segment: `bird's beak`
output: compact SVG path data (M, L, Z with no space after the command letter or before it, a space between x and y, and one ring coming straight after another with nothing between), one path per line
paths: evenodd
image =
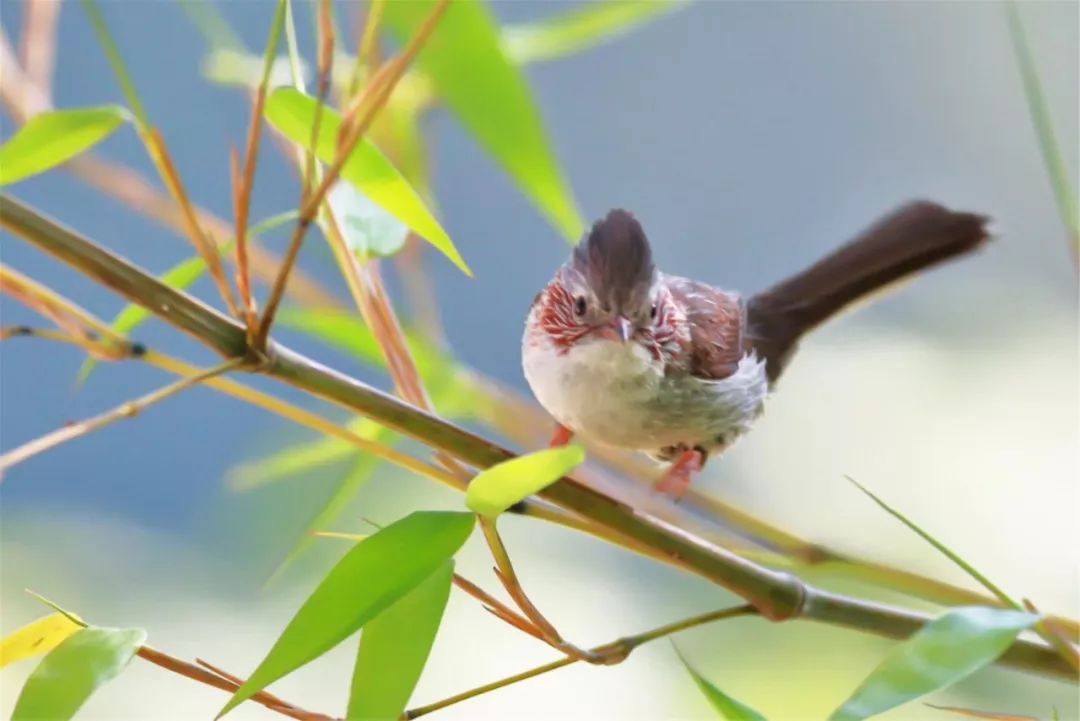
M624 316L619 315L611 323L616 335L621 342L625 344L632 337L634 330L631 321Z

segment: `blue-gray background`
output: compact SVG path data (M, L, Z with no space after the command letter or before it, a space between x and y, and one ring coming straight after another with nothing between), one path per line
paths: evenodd
M821 332L807 344L758 431L711 469L702 487L809 537L964 582L841 480L846 472L884 492L992 575L1046 607L1076 615L1076 281L1010 49L1002 7L992 3L700 3L586 53L530 68L528 72L557 152L587 216L627 206L645 223L663 269L751 292L799 268L903 200L921 196L994 216L1001 239L983 254L923 278ZM39 612L20 592L32 586L101 623L145 625L163 648L207 656L238 673L251 669L312 579L303 573L263 595L256 589L329 487L302 480L260 496L236 496L221 489L228 468L303 435L287 423L200 388L131 421L54 450L11 471L3 481L3 627L9 630ZM523 388L517 353L523 312L567 249L505 176L445 111L436 111L424 125L433 146L434 188L445 225L477 276L469 281L439 257L430 258L450 342L460 358L493 377ZM104 2L104 10L155 123L159 125L197 202L231 218L227 151L242 140L249 107L240 93L207 84L198 71L204 44L180 8L171 2ZM725 602L711 589L601 547L530 527L519 531L527 578L575 635L597 642ZM880 657L884 644L804 626L792 631L733 625L685 641L700 666L734 681L723 685L775 713L821 715ZM163 374L134 363L99 368L83 389L73 387L79 354L33 340L5 342L0 357L0 444L4 450L162 384ZM525 716L700 717L706 710L661 648L617 671L572 670L460 708L462 718L513 708ZM17 186L12 192L155 272L191 254L183 240L59 171ZM463 601L449 620L417 698L424 702L550 658L481 618ZM1077 3L1021 3L1070 177L1077 177ZM61 14L55 100L61 108L122 100L81 8L69 3ZM154 698L169 697L155 717L207 717L221 698L182 680L139 669L140 682L122 682L87 707L87 715L145 717ZM951 699L1047 716L1051 700L1073 719L1077 702L1063 689L992 671ZM2 261L56 287L107 319L122 306L116 298L4 234ZM383 474L351 517L386 520L412 506L457 502L394 474ZM294 684L291 699L328 711L342 702L349 664L342 654ZM272 152L266 152L254 201L256 218L292 207L297 193L294 173ZM262 46L272 4L255 0L219 4L249 46ZM209 354L153 322L138 332L141 341L206 362ZM124 130L100 149L108 157L151 171L133 133ZM524 20L567 9L570 3L500 3L494 9L504 20ZM304 267L340 291L329 257L314 238L303 257ZM0 0L0 19L9 35L21 27L21 3ZM42 322L4 297L3 324ZM0 707L9 710L22 674L5 670ZM361 375L346 359L287 335L305 350ZM301 40L310 38L309 12L300 6ZM463 667L457 653L467 643L477 650ZM822 665L822 647L845 651Z

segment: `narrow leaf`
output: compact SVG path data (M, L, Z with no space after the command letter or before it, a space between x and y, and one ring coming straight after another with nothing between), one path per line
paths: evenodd
M356 446L340 438L327 436L289 446L269 456L237 466L227 474L226 483L234 491L249 491L281 479L310 471L360 453ZM347 429L367 440L386 442L394 437L393 433L370 419L360 417L348 422Z
M10 184L55 168L93 147L114 132L128 117L127 111L118 106L102 106L45 112L33 117L0 148L0 186Z
M578 446L565 446L544 450L521 456L496 465L478 474L469 484L466 497L466 505L474 512L489 518L494 518L518 502L552 484L585 460L585 450Z
M1020 610L1021 606L1010 597L1001 589L957 554L861 484L849 476L845 478L854 485L884 510L925 540L998 598L999 600L1015 609Z
M412 187L374 144L362 138L343 167L342 176L371 200L432 244L467 274L471 273L452 241ZM309 147L317 104L317 100L292 88L279 88L267 98L265 114L269 122L289 139L305 148ZM324 107L319 125L319 135L315 152L323 162L330 163L336 156L340 116L330 108Z
M1027 38L1017 3L1012 0L1005 3L1005 7L1014 54L1020 71L1025 95L1043 159L1062 221L1071 236L1073 256L1080 254L1080 210L1077 205L1076 195L1072 188L1063 155L1057 141L1048 107L1033 54Z
M997 721L1039 721L1036 717L1024 715L982 711L974 709L952 706L937 705L929 703L925 705L936 710L948 712L971 718L990 719Z
M214 49L228 49L243 51L244 43L232 29L228 22L219 10L214 0L179 0L180 7L202 36L208 45Z
M149 119L118 47L109 29L102 12L96 0L82 0L82 6L112 69L123 94L126 102L133 114L140 132L142 132L149 127Z
M665 15L688 4L685 0L624 0L617 2L600 0L592 2L543 20L505 27L502 34L504 47L509 56L519 64L556 59L589 49L623 34L658 17Z
M382 529L354 546L329 573L300 608L264 659L219 713L220 717L270 684L327 652L351 635L429 576L461 547L472 530L475 518L469 514L446 512L416 512Z
M43 720L58 721L70 719L97 688L119 674L128 664L144 641L147 634L141 629L116 629L88 627L73 634L50 652L29 676L17 700L11 721Z
M432 80L437 92L484 149L504 167L522 190L569 242L577 242L584 224L542 124L539 109L522 72L504 52L497 24L486 4L472 0L452 3L418 57L418 65ZM433 7L433 0L386 3L383 22L403 42L414 35Z
M210 51L203 59L201 67L203 76L208 80L219 85L252 89L258 87L264 71L264 61L262 57L244 51L228 48L219 48ZM269 75L269 82L271 87L291 84L291 71L289 58L283 55L272 60Z
M380 458L362 453L357 459L319 511L309 520L304 534L297 543L268 578L267 586L278 578L312 546L316 532L329 526L338 520L353 499L372 477L381 464ZM380 426L379 433L374 439L382 438L387 443L395 438L396 434Z
M978 607L953 608L926 625L908 639L895 647L849 698L830 718L834 721L857 721L888 710L954 684L997 659L1013 642L1020 632L1031 627L1038 619L1038 615L1013 610Z
M74 633L83 627L62 613L54 613L31 622L15 631L0 641L0 668L16 661L46 653L54 648Z
M452 560L446 562L432 575L367 624L362 634L352 682L346 719L361 721L395 721L401 717L425 666L443 615L450 591L454 565Z
M702 693L720 716L728 721L765 721L765 717L752 708L727 695L698 673L687 661L677 647L672 644L681 661Z

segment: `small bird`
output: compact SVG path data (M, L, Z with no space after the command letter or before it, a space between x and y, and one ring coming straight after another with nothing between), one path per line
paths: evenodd
M720 453L751 427L802 336L853 302L924 269L981 247L988 238L986 216L951 211L932 202L918 201L904 205L811 267L748 299L705 283L659 272L654 265L650 244L639 222L628 212L617 208L596 222L533 302L527 318L522 344L523 370L534 395L557 423L551 445L565 444L575 435L611 446L642 451L671 466L656 485L657 490L679 499L710 455Z

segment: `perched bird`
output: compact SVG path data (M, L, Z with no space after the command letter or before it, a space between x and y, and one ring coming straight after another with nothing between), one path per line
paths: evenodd
M907 276L980 247L988 237L984 216L951 211L930 201L907 203L813 266L748 299L705 283L657 271L648 240L639 222L626 210L613 210L595 224L533 302L527 318L522 347L524 373L534 394L558 424L551 444L567 443L574 434L603 444L642 451L672 464L655 487L679 498L710 455L722 451L751 427L802 336L849 304Z

